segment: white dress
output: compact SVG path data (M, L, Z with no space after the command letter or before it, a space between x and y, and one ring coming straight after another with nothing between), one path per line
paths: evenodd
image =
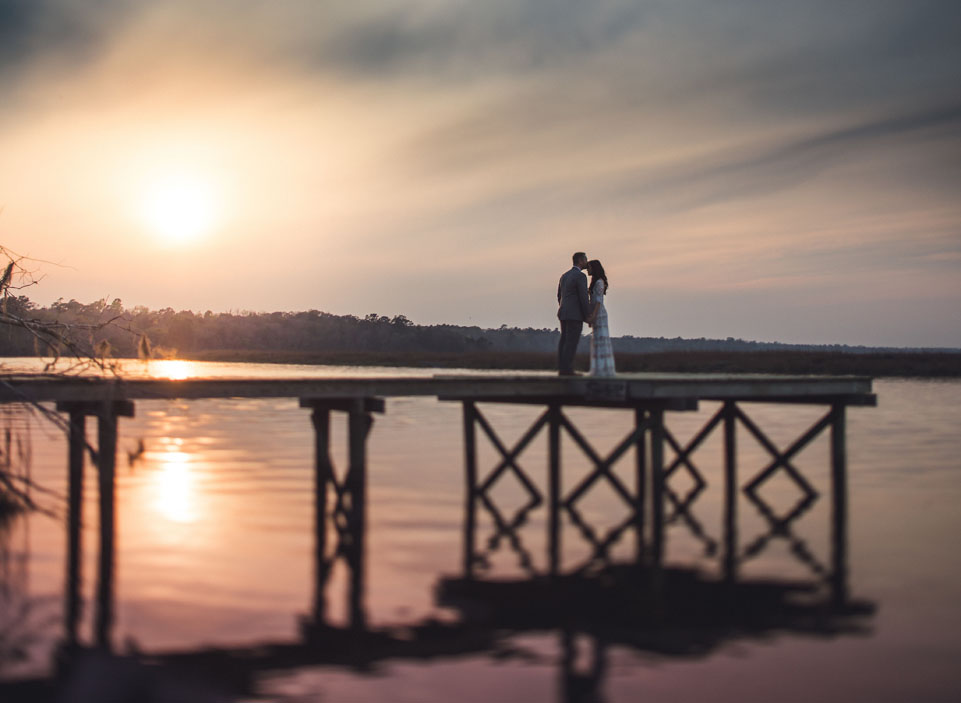
M591 292L591 305L600 304L594 323L590 347L590 376L608 377L616 375L608 322L608 317L604 303L605 285L604 280L597 280Z

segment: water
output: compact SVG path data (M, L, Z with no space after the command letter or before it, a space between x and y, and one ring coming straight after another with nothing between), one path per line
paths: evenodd
M702 657L674 657L616 644L605 648L603 670L581 677L608 701L956 700L961 692L961 675L956 665L961 649L961 565L955 544L961 527L960 381L876 380L879 407L848 410L851 593L878 605L861 635L807 636L785 631L762 638L729 637ZM119 648L150 652L295 641L312 601L312 431L308 414L294 399L137 401L137 418L121 420L118 471L117 618L113 637ZM428 398L391 398L370 435L366 609L372 627L457 619L455 611L438 603L435 587L441 577L458 575L461 565L463 502L462 420L459 405ZM492 650L422 661L386 660L371 675L332 665L277 668L257 675L255 700L368 700L415 701L564 700L581 683L560 673L564 651L559 633L537 630L511 635ZM24 645L25 659L0 668L5 679L44 671L60 629L65 539L63 523L39 514L8 528L3 566L7 623L29 603L28 620L11 629L36 635ZM153 362L148 370L133 364L130 372L171 376L427 375L430 370ZM822 495L793 530L818 562L828 564L827 439L821 438L800 454L795 462ZM66 446L57 432L38 420L30 422L33 479L64 495ZM712 437L693 457L709 484L694 506L694 516L712 539L720 538L720 438ZM747 412L783 448L823 415L824 408L748 404ZM629 431L630 412L581 409L568 414L603 454ZM778 540L742 568L746 577L808 578L812 572ZM668 529L667 559L717 574L718 564L683 524ZM90 601L96 572L96 489L93 470L87 469L82 593ZM520 436L539 411L535 408L488 404L481 409L507 443ZM615 492L600 488L578 506L593 525L614 525L626 512ZM740 433L738 450L742 484L771 459L760 446ZM671 413L667 426L681 440L691 437L717 407L706 402L698 413ZM543 508L520 531L537 567L546 564ZM546 442L542 436L519 461L543 490ZM766 531L762 517L742 498L739 502L741 544ZM346 622L345 571L339 568L330 587L331 620ZM781 479L765 488L764 498L783 512L797 499L797 488ZM516 555L504 546L490 559L495 577L522 576ZM588 467L569 442L563 447L566 490ZM564 532L565 567L588 555L587 545L569 525ZM501 506L517 506L525 495L507 480L491 491ZM345 467L345 423L335 419L334 463ZM582 636L573 669L591 672L590 640ZM496 464L495 453L482 442L481 467ZM634 544L626 538L613 554L628 559ZM619 462L618 475L630 482L630 457ZM686 478L678 472L671 484L681 492Z

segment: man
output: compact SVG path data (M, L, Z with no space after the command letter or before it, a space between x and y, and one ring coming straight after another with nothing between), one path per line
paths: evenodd
M573 253L573 267L560 277L557 295L559 307L558 313L561 329L561 334L558 351L559 376L575 376L573 364L584 322L589 316L590 310L586 277L582 271L587 267L588 258L584 252Z

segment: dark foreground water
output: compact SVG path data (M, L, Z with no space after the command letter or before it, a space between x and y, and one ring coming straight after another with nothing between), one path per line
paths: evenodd
M598 604L585 602L582 620L553 619L549 607L531 617L491 623L484 641L458 642L427 657L387 657L360 671L347 655L303 662L293 655L253 667L241 700L286 701L792 701L955 701L961 697L961 431L961 381L877 380L879 407L848 410L851 594L876 607L837 628L782 622L777 627L704 629L697 617L672 633L673 641L651 641L626 614L620 627L602 631L591 624ZM313 598L312 483L313 434L307 411L290 400L138 401L136 418L121 420L118 496L117 617L112 637L117 650L153 654L230 647L256 658L258 644L300 643ZM463 534L463 450L460 406L423 398L389 399L370 436L366 607L369 627L451 625L468 614L437 587L443 578L460 574ZM36 514L0 532L0 679L42 676L62 635L65 531L62 521ZM776 538L741 568L744 579L811 579L812 567L829 563L826 437L804 450L794 462L822 495L791 528L790 539ZM29 433L33 480L64 494L66 447L61 435L38 419L6 418L20 436ZM430 375L433 371L173 363L148 370L158 375ZM719 539L721 528L720 442L713 436L694 457L709 483L691 510L707 539ZM822 408L747 405L751 417L783 448L823 414ZM630 413L610 410L571 410L570 417L599 450L609 450L629 431ZM710 579L719 565L683 520L668 528L667 562L695 567ZM624 518L626 508L612 489L599 488L577 505L598 532ZM83 594L90 604L96 571L96 485L87 471ZM537 409L490 404L481 408L506 441L517 438L537 414ZM502 540L483 576L498 580L523 579L525 573L508 540ZM538 569L546 565L544 512L541 508L518 533ZM670 414L668 427L682 440L693 435L717 407L706 402L698 413ZM742 483L771 459L756 441L738 438ZM346 574L339 568L327 589L331 623L347 621ZM739 504L742 547L766 531L766 521L742 495ZM799 497L796 487L783 476L765 487L765 499L783 514ZM520 461L541 489L545 486L546 441L542 436ZM564 566L573 566L590 551L569 520L564 531ZM491 491L508 516L525 498L518 484L509 478ZM565 489L584 475L588 466L571 443L564 444ZM345 426L336 420L334 461L345 465ZM615 559L630 559L634 542L628 536L612 551ZM482 468L496 464L494 451L482 443ZM628 483L632 461L629 454L617 469ZM482 510L481 544L493 525ZM528 607L521 592L502 597ZM687 479L679 472L673 485L682 493ZM83 636L89 637L90 606L85 613Z

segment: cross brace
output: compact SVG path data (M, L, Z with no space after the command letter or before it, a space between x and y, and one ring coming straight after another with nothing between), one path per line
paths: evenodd
M546 426L549 454L547 483L548 537L547 574L556 576L562 567L561 526L563 514L593 549L588 559L573 570L579 572L610 564L610 549L630 530L637 538L636 561L659 568L663 559L665 527L674 524L684 525L704 545L707 556L720 552L723 577L736 580L739 563L760 553L774 539L786 539L793 554L829 585L834 600L841 605L847 599L846 528L845 400L841 400L782 452L734 400L728 400L685 445L664 426L664 407L635 408L635 426L607 456L601 456L563 411L562 403L550 403L512 448L506 446L474 401L463 400L466 474L464 572L470 579L477 568L487 566L489 555L506 541L524 570L535 576L534 560L520 533L533 511L546 501L538 485L520 464L520 456ZM831 567L824 567L793 531L793 524L809 510L820 495L793 462L794 457L827 429L831 434ZM694 505L707 486L707 478L694 461L694 454L718 427L723 430L723 513L720 538L715 538L694 513ZM578 502L600 483L605 481L628 507L627 517L600 535L578 508ZM756 439L773 458L744 485L739 484L736 447L738 425ZM565 432L593 466L565 496L561 488L560 439ZM778 515L758 490L767 481L781 471L797 486L802 496L786 513ZM508 473L517 479L529 498L510 516L505 516L491 498L491 488ZM738 542L738 494L742 494L767 522L767 530L742 549ZM498 463L481 476L477 464L477 426L500 454ZM635 482L629 487L613 470L614 464L634 446L636 458ZM476 535L478 506L492 517L494 529L484 548L478 549ZM694 483L683 495L672 488L669 480L683 470ZM664 446L673 450L674 458L665 465Z
M381 398L334 399L324 398L302 398L299 405L312 410L311 418L315 433L314 529L314 591L311 625L322 626L326 619L326 589L335 563L341 559L346 565L350 575L348 590L349 620L352 628L363 629L366 625L366 613L364 607L367 468L366 453L366 440L373 423L372 412L383 413L386 406ZM333 410L347 413L348 466L339 477L330 454L330 415Z

